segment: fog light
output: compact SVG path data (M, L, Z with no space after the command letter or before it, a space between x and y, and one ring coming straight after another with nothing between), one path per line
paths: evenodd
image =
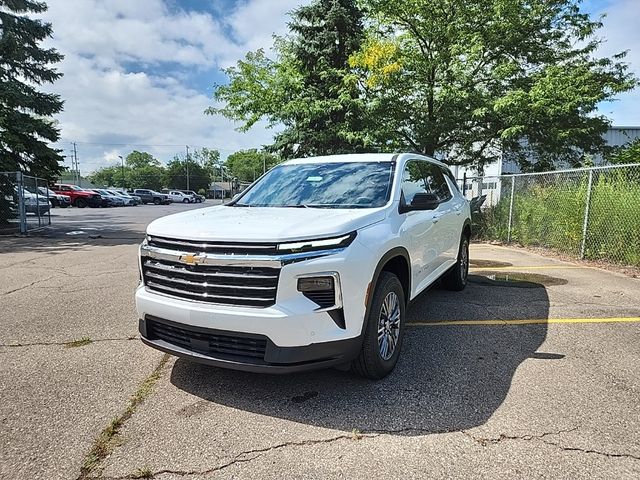
M332 290L334 289L334 278L329 276L324 277L313 277L299 278L297 287L299 292L310 292Z

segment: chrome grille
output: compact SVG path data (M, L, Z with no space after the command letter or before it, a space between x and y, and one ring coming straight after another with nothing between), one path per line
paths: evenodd
M147 241L150 246L175 250L179 250L196 251L202 253L242 254L257 255L272 255L277 253L277 244L265 243L244 243L222 242L214 242L178 239L172 239L164 237L154 236L149 236Z
M248 266L212 265L208 264L190 265L181 262L143 256L141 263L144 282L146 287L157 292L186 299L218 304L258 307L268 307L275 303L280 268L274 267Z

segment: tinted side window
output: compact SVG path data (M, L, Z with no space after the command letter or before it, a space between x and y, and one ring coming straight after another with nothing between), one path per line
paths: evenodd
M441 203L449 200L452 196L444 176L444 173L439 166L422 160L414 160L406 162L405 169L403 176L402 193L406 204L410 204L413 198L416 193L431 193L437 195Z
M427 164L422 161L417 161L411 160L406 163L403 175L402 188L402 194L406 205L409 205L416 193L428 193L427 187L425 181Z
M436 194L439 198L440 202L447 202L452 196L442 170L439 166L433 164L429 164L429 174L426 178L426 182L430 190L430 193Z

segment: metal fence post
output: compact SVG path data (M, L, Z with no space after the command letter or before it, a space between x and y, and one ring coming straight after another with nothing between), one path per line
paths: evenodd
M587 233L589 217L593 178L593 170L589 171L588 181L587 192L585 204L584 219L583 223L582 238L580 254L580 259L584 259L586 246Z
M22 172L16 172L16 180L18 188L18 205L19 209L20 231L21 234L26 234L27 232L26 210L25 201L24 195L23 176Z
M511 235L513 215L514 196L515 192L515 181L516 177L512 175L512 182L510 202L509 207L508 228L507 243L510 243L511 239Z

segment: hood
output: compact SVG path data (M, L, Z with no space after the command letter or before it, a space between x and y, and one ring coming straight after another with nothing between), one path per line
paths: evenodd
M220 206L194 210L163 217L152 222L147 229L147 234L152 235L190 240L198 240L240 242L277 242L338 236L364 227L383 220L386 215L385 209L328 209L306 208L246 207Z

